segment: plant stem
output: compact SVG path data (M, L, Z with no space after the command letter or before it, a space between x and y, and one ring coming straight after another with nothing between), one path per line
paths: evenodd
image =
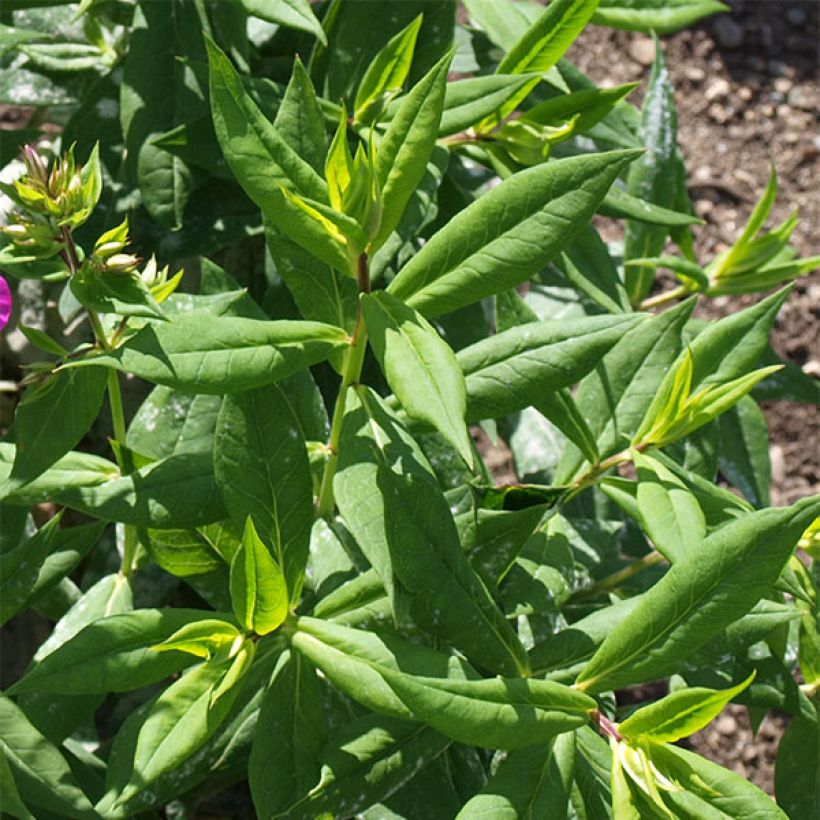
M334 502L332 484L338 462L338 454L347 393L349 388L359 381L367 344L367 332L360 303L357 310L349 347L345 353L342 369L342 379L334 408L329 439L327 447L329 455L325 465L316 506L317 517L328 518L333 514ZM360 293L367 293L370 289L367 255L361 253L358 264L357 280Z
M124 445L126 440L126 426L120 385L117 372L112 369L108 369L108 388L109 400L112 418L114 438L118 443Z
M641 558L634 561L622 569L602 579L591 586L572 595L569 600L573 602L597 596L616 588L640 572L665 560L664 555L654 550Z
M670 290L648 298L640 302L639 306L639 310L646 310L657 307L683 297L691 292L683 284Z
M619 732L616 724L611 721L602 713L598 710L593 710L590 714L591 719L598 727L600 732L607 737L621 742L622 738Z

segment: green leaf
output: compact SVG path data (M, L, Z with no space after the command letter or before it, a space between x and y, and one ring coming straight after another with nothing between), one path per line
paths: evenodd
M775 776L775 791L778 803L790 818L811 817L820 800L820 723L802 718L792 718L781 739L777 754Z
M356 392L357 401L349 401L343 425L338 469L334 481L334 495L343 518L396 604L404 601L416 623L453 644L487 668L516 675L527 668L522 645L468 561L458 541L458 535L446 501L430 467L415 442L374 392L362 390Z
M299 652L286 652L281 656L265 694L255 732L248 765L248 777L255 809L259 816L272 817L282 813L310 791L319 781L319 756L326 739L326 728L322 708L320 683L315 671L309 662Z
M60 522L61 513L49 521L33 536L22 543L15 549L0 555L0 625L4 624L25 606L33 586L49 553Z
M0 696L0 722L4 728L0 740L0 750L7 761L20 795L25 802L62 817L96 820L99 816L94 810L89 800L76 781L66 761L57 748L34 727L20 708L6 696Z
M770 502L771 467L768 443L768 429L765 417L753 398L746 396L719 418L720 439L720 472L742 492L745 497L757 508L768 506Z
M534 75L528 74L497 74L463 79L448 83L446 87L442 115L437 136L443 137L467 130L497 110L534 79Z
M596 441L571 393L568 389L564 388L541 398L537 405L536 409L561 431L583 454L590 463L596 463L599 459Z
M140 726L133 758L133 766L129 780L118 796L117 802L123 804L150 786L153 781L179 766L204 744L226 718L238 694L253 657L253 644L246 642L232 659L206 662L190 670L164 691L154 700Z
M312 10L308 0L238 0L247 13L267 21L314 35L323 45L327 46L327 39L321 24Z
M106 521L113 521L153 528L195 527L225 518L225 512L214 477L210 453L175 455L141 468L126 476L91 486L77 486L58 489L46 495L51 500Z
M115 314L123 317L134 316L152 319L164 319L165 315L148 288L137 274L116 274L91 271L72 278L70 285L72 293L81 304L88 309L101 313Z
M167 572L183 578L220 570L225 568L225 563L204 533L197 530L184 530L150 529L142 536L141 541L153 561Z
M545 741L556 735L579 727L588 721L588 712L596 707L592 699L561 684L529 678L500 678L462 681L414 676L382 668L383 678L414 715L438 731L462 743L493 749L515 749Z
M143 609L98 617L41 659L9 690L15 694L38 692L60 694L87 694L129 691L158 682L191 664L195 660L184 652L153 651L153 647L169 638L186 625L212 617L213 612L176 608Z
M658 550L672 563L697 554L706 535L706 519L696 497L691 493L682 480L650 455L634 452L633 460L638 476L637 501L640 518L648 535Z
M120 95L120 119L127 149L126 162L131 178L138 183L143 203L154 218L165 228L181 226L185 208L194 190L192 171L179 157L167 152L153 142L153 137L182 122L189 121L206 113L203 82L194 68L205 59L201 36L203 20L196 5L182 0L170 0L166 3L140 2L134 16L134 26L125 60Z
M394 35L376 55L370 63L358 86L354 104L354 118L361 122L371 120L374 114L378 118L379 109L392 97L400 93L411 68L416 41L422 22L422 15L418 15L410 24Z
M327 140L324 119L310 78L297 54L294 60L291 77L281 104L278 109L274 123L274 127L286 142L301 158L306 160L318 173L322 172L327 152Z
M575 749L575 733L564 733L545 744L514 751L508 754L480 792L465 804L457 816L457 820L478 820L489 817L496 818L559 818L566 814L573 777Z
M286 393L276 385L226 397L220 412L215 439L213 456L216 479L229 513L234 520L243 525L250 516L259 535L284 574L287 593L292 603L298 602L308 553L311 527L313 522L312 482L306 449L300 426Z
M63 456L49 469L33 481L13 492L0 494L9 504L30 506L48 500L60 491L74 487L87 487L103 484L119 477L119 471L117 465L101 457L72 451ZM16 452L15 444L0 441L0 488L8 478L11 472Z
M210 99L215 132L229 166L249 197L269 216L275 217L275 212L282 202L279 186L284 185L308 197L327 202L327 186L317 171L288 144L284 136L265 116L257 104L244 88L239 76L224 53L211 41L206 39L210 72Z
M530 72L544 73L554 66L585 27L598 4L598 0L554 0L509 50L497 69L498 73L520 74ZM503 105L493 116L479 126L480 130L487 130L512 112L538 82L536 81L525 87Z
M729 6L716 0L601 0L597 10L592 19L593 23L628 30L669 34L690 26L702 18L712 14L729 11Z
M736 686L723 690L716 690L699 687L686 688L673 692L657 701L639 709L618 725L618 731L624 738L635 743L647 740L657 743L671 743L689 736L702 729L716 717L731 700L749 686L755 676L753 672L747 679Z
M492 294L507 290L528 278L567 245L586 224L621 169L638 155L634 150L570 158L527 169L509 178L459 213L443 228L437 232L398 274L389 287L390 292L427 316L450 312Z
M668 208L675 205L675 165L677 154L677 115L664 52L657 38L655 59L642 109L641 138L648 151L630 168L627 183L628 193L641 199ZM656 256L663 250L667 230L628 220L626 227L624 254L626 260ZM627 266L625 273L625 286L633 304L638 304L649 292L655 277L654 268Z
M371 346L390 386L408 414L435 427L459 453L464 461L469 464L473 461L472 442L465 422L466 406L466 390L464 376L450 347L421 315L385 291L362 296L362 305Z
M377 146L376 169L382 197L382 217L378 232L372 242L374 248L380 247L398 225L412 194L423 178L434 147L442 114L448 67L452 58L452 52L442 58L407 94Z
M2 808L3 812L23 820L36 820L24 803L20 795L14 780L12 772L7 759L7 754L4 747L0 749L0 794L2 794Z
M803 531L820 511L820 498L806 498L789 508L769 509L749 514L720 528L706 539L697 553L678 561L661 580L642 596L629 621L611 633L579 676L578 685L582 690L598 692L663 676L675 668L686 657L720 631L749 611L777 579Z
M582 407L586 421L597 442L600 455L603 459L626 447L645 414L662 381L681 348L681 334L695 303L690 300L634 327L603 357L595 369L581 381L575 398L578 405ZM576 476L583 463L583 456L575 446L568 445L562 456L553 479L558 484L567 483Z
M233 317L221 317L217 319L194 311L157 326L146 326L120 347L110 353L84 358L77 366L103 366L134 374L149 381L193 393L211 393L240 392L281 380L303 368L326 359L332 351L343 348L347 343L347 336L341 329L320 323L301 321L266 321Z
M0 25L0 55L4 54L8 51L13 49L23 43L39 40L48 39L48 35L41 31L32 29L28 29L17 26Z
M14 424L16 448L14 464L10 476L0 488L0 496L29 483L50 468L85 436L100 411L106 389L107 377L104 371L59 371L42 382L27 389L16 410Z
M332 816L355 816L374 804L389 797L431 761L436 759L450 744L449 740L426 726L413 722L376 715L366 715L356 719L328 743L321 755L321 781L306 797L273 817L283 820L313 820L318 817Z
M227 656L237 639L241 637L241 633L234 624L220 618L203 618L203 619L185 624L162 642L151 647L152 651L163 653L167 652L184 653L203 659L208 659L218 655L222 657Z
M230 589L234 611L240 623L246 630L261 635L271 632L281 625L288 613L288 594L285 579L279 566L257 534L250 515L246 521L241 547L235 555L231 566Z
M382 675L385 669L432 677L456 679L478 678L477 674L463 658L455 653L447 654L407 640L385 630L367 631L352 628L320 619L300 617L291 644L314 665L331 683L350 697L375 712L405 720L412 719L411 711L395 694Z
M665 208L631 195L625 190L615 184L609 191L597 210L599 214L616 218L621 218L646 223L650 225L676 228L699 224L704 224L702 220L691 214Z
M643 320L642 316L620 314L613 316L588 317L573 321L571 325L563 321L532 322L506 330L459 351L456 358L466 376L468 421L501 417L539 403L541 397L573 384L594 368L601 358L632 328Z

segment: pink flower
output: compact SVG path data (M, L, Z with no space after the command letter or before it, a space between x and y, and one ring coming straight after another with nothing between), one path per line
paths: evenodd
M11 309L12 305L11 292L7 281L0 275L0 331L4 328L8 322L11 315Z

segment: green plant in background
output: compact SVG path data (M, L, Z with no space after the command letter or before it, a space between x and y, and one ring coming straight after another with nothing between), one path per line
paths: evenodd
M818 266L818 258L798 260L788 244L795 220L761 234L775 198L775 174L735 246L708 263L696 258L672 93L661 44L641 111L626 101L634 86L599 89L562 55L588 23L668 32L723 7L703 0L554 0L547 6L468 0L469 24L456 24L454 0L367 1L95 2L67 5L11 0L0 17L1 99L39 107L21 142L36 142L40 123L62 124L62 154L26 146L20 175L1 185L14 207L0 239L0 271L56 299L63 325L13 323L47 359L30 364L12 425L0 446L0 611L4 623L33 608L55 624L24 672L0 697L3 812L19 818L194 816L201 800L247 779L257 817L809 817L818 744L817 497L770 508L768 445L759 397L817 401L817 383L776 359L766 341L789 287L715 323L691 319L696 297L767 290ZM746 705L755 726L772 707L793 715L777 757L777 804L742 778L674 744L709 723L731 699ZM469 433L474 423L509 443L521 484L496 486ZM664 681L668 694L627 709L613 693L648 681ZM623 252L597 234L595 213L625 221ZM655 293L655 271L663 266L680 277L679 287ZM110 432L109 449L90 452L98 430Z

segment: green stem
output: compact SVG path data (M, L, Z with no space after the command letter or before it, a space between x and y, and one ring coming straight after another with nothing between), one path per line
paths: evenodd
M660 306L676 300L689 294L691 290L681 285L670 290L649 298L642 300L639 306L639 310L646 310Z
M577 592L571 596L569 600L574 602L598 596L614 589L644 570L665 560L663 555L655 550L634 561L624 568L602 579L588 588Z
M126 427L121 390L117 372L112 369L108 369L108 393L113 425L114 439L119 443L124 445L126 440Z
M329 439L327 447L329 455L325 464L316 507L317 517L328 518L333 514L334 504L332 484L338 463L339 448L346 400L348 389L359 381L367 345L367 332L360 304L358 304L349 348L345 353L342 370L342 379L334 408ZM358 282L360 294L369 292L369 275L366 256L362 254L359 259L358 272Z

